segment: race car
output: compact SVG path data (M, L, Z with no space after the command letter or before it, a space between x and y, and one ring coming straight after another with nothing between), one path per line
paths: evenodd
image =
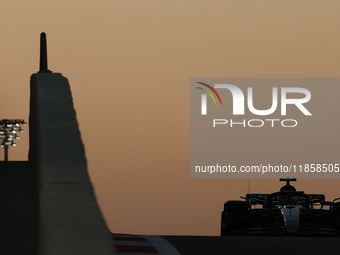
M234 200L230 200L225 202L221 217L221 236L232 235L277 235L300 236L340 236L340 197L330 201L325 201L325 196L321 194L307 194L302 191L296 191L295 187L290 185L290 181L296 181L296 178L281 178L280 181L286 181L286 185L281 188L280 191L269 194L247 194L246 197L241 197L244 201Z

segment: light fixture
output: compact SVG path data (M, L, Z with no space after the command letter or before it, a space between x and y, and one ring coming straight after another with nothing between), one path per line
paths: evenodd
M0 120L0 146L4 148L4 160L8 162L8 150L9 146L17 146L17 144L12 140L16 139L20 139L21 138L15 134L18 132L24 132L20 125L27 125L27 123L23 121L25 120L16 119L10 120L6 118Z

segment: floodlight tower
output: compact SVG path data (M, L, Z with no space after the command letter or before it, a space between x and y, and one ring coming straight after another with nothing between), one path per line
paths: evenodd
M1 120L0 121L0 144L4 149L4 161L8 161L8 150L9 146L17 146L17 144L15 144L13 140L16 139L20 139L20 137L16 135L19 132L24 132L20 125L23 124L27 125L28 124L24 122L24 120L17 119L9 120L5 118Z

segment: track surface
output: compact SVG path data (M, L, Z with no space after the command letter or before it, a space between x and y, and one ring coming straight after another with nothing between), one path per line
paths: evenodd
M270 254L281 255L318 255L322 254L333 255L340 254L340 238L303 237L238 237L232 236L228 237L200 236L161 236L169 242L179 251L181 255L232 255L236 254L245 255Z

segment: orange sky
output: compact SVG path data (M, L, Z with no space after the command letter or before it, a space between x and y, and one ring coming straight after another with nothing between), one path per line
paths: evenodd
M88 168L100 206L111 231L137 234L219 235L220 213L225 200L236 198L247 193L247 179L189 179L189 90L190 78L199 77L338 77L340 34L339 1L288 0L210 1L184 0L160 1L153 0L135 1L41 1L1 1L0 6L1 94L0 115L9 118L22 118L28 121L29 107L29 76L39 69L39 36L42 31L47 33L49 69L55 72L60 72L69 79L88 162ZM316 180L300 179L296 185L298 189L313 193L325 193L328 200L340 195L338 180ZM282 185L274 179L255 180L251 179L250 192L268 192L275 191ZM28 132L22 134L17 147L9 150L10 160L26 160L28 152Z

